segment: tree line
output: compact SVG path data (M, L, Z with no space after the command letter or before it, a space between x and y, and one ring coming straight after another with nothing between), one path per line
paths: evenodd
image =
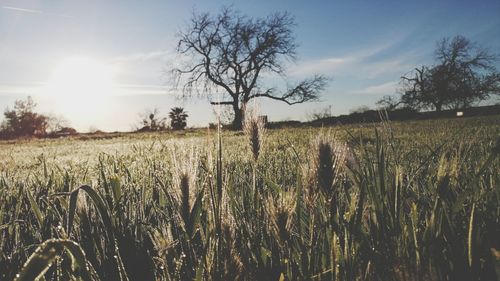
M16 100L12 109L6 108L4 112L4 119L0 126L0 139L5 139L28 138L35 137L39 138L50 137L58 137L78 134L77 130L69 126L69 122L61 117L50 116L36 112L36 104L32 97L28 96L25 100ZM156 109L141 118L140 127L136 131L142 132L149 131L160 131L169 129L166 117L160 117L159 111ZM183 130L187 125L188 114L182 107L173 107L168 114L170 121L170 129L175 130Z
M4 119L0 126L0 139L8 139L28 137L48 137L77 134L76 130L68 126L68 122L64 118L46 115L38 113L35 110L36 104L31 97L27 97L26 100L19 100L15 101L13 109L6 108L4 112Z
M169 112L168 117L162 117L158 109L156 108L143 114L140 121L141 127L135 130L139 132L150 131L162 131L168 129L167 123L167 119L170 119L170 129L175 130L183 130L187 126L187 122L188 114L182 107L173 107Z

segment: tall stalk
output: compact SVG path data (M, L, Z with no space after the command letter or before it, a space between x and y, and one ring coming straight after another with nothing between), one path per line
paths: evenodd
M216 181L217 189L217 194L216 227L216 243L217 247L216 258L216 263L215 279L218 280L222 279L222 257L220 256L222 252L222 198L223 194L222 179L222 142L221 131L220 114L218 115L217 124L217 163L216 167L217 173L217 183Z

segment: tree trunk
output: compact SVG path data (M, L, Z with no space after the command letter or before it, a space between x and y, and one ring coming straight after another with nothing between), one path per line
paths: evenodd
M232 129L235 130L241 130L242 128L244 117L244 107L243 105L241 109L239 106L239 104L240 103L236 102L234 103L233 104L234 118L232 124Z

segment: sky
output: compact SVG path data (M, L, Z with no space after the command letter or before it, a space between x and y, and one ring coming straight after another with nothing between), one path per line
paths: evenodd
M294 35L298 44L296 60L287 64L287 78L271 78L272 83L284 83L297 81L319 73L332 78L319 101L291 106L275 101L262 99L258 102L260 113L268 116L270 121L289 120L306 120L315 112L330 108L333 115L344 114L357 107L374 105L382 96L396 93L400 77L417 66L432 63L436 42L442 38L463 35L494 53L500 53L500 0L473 1L445 0L403 1L375 0L367 1L271 0L235 1L215 0L110 1L92 0L81 1L45 0L0 0L0 111L13 105L14 101L31 95L38 104L37 111L54 116L62 116L79 131L98 129L108 131L128 131L138 126L141 114L156 107L165 117L171 107L183 106L189 114L188 126L205 126L216 118L207 98L180 100L171 89L167 75L169 69L175 62L176 34L184 27L194 11L216 13L224 6L230 6L251 17L264 17L275 11L286 11L295 17Z

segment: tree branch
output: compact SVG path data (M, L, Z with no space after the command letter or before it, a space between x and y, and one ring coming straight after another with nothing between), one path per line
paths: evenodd
M290 105L302 103L309 101L314 101L319 99L320 92L324 90L329 79L321 75L316 75L309 79L304 80L294 87L289 89L286 93L281 96L277 96L273 95L274 89L269 89L263 93L257 93L253 95L249 96L248 100L258 97L265 97L276 100L282 101Z
M213 105L232 105L235 103L232 101L221 101L217 102L211 101L210 104Z

